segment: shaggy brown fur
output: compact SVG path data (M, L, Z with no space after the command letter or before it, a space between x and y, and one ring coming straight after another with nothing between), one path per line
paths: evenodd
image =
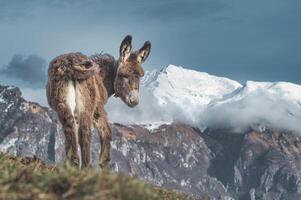
M136 106L139 102L139 82L144 73L141 65L149 55L151 46L150 42L145 42L144 46L138 51L132 52L131 36L127 36L122 42L120 48L120 57L118 61L108 54L88 57L80 53L71 53L62 55L56 58L50 63L48 72L47 95L49 106L58 113L59 119L63 127L66 140L66 150L67 156L75 165L90 166L91 128L95 127L98 131L100 137L101 147L101 152L99 160L100 167L106 167L110 160L110 151L111 131L104 108L108 98L114 94L119 97L130 107Z

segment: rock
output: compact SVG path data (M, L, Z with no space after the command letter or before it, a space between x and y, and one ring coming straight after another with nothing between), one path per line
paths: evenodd
M62 157L64 152L61 152L61 146L64 144L61 139L60 126L57 122L56 115L47 108L41 106L35 103L28 102L21 97L21 93L19 89L15 87L5 86L0 86L0 150L16 156L36 156L48 163L59 162L55 158L59 156Z
M244 192L249 190L252 188L256 188L256 199L271 199L275 200L294 199L301 199L300 187L301 171L301 146L299 138L295 135L289 132L283 131L279 132L279 131L271 129L263 132L252 131L245 135L238 160L235 166L238 170L241 177L241 182L237 183L236 185L238 189Z

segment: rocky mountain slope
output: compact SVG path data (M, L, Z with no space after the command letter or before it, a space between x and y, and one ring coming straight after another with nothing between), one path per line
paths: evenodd
M209 196L213 199L248 199L252 200L263 199L273 200L296 199L301 199L300 173L301 169L301 143L297 133L283 129L256 126L245 129L234 130L230 128L207 128L203 131L190 125L175 122L166 124L160 124L151 128L147 125L132 125L112 124L113 135L111 168L116 171L123 172L139 177L155 185L176 189L198 196ZM57 163L62 163L65 157L64 146L64 138L55 113L50 110L35 103L29 102L23 99L17 87L0 86L0 150L17 156L36 156L50 164ZM92 158L96 164L97 156L99 149L97 134L93 134Z

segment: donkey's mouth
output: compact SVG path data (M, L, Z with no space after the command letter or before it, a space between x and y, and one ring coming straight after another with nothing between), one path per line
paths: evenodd
M127 96L125 97L117 95L114 95L115 98L120 98L128 107L132 107L131 108L136 106L137 104L138 106L139 100L137 101L131 101L129 97Z
M132 108L133 107L137 106L139 104L139 100L131 100L130 98L126 98L126 100L124 101L127 105L128 106Z
M127 103L128 106L132 108L138 105L138 103Z

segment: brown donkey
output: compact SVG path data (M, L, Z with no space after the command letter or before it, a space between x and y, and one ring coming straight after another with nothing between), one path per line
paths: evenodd
M47 96L50 107L57 112L60 121L63 127L66 141L66 151L67 157L74 164L80 166L90 166L91 162L90 156L91 138L91 130L94 126L98 131L100 137L101 151L99 159L99 163L101 167L107 167L110 160L111 138L111 131L104 108L108 98L113 94L117 97L120 97L128 106L133 107L139 103L139 85L140 79L144 74L141 64L146 60L150 52L151 44L147 41L139 51L132 52L131 36L126 36L122 42L120 48L120 55L119 60L115 60L114 57L107 54L88 57L80 53L71 53L62 55L51 61L48 71Z

